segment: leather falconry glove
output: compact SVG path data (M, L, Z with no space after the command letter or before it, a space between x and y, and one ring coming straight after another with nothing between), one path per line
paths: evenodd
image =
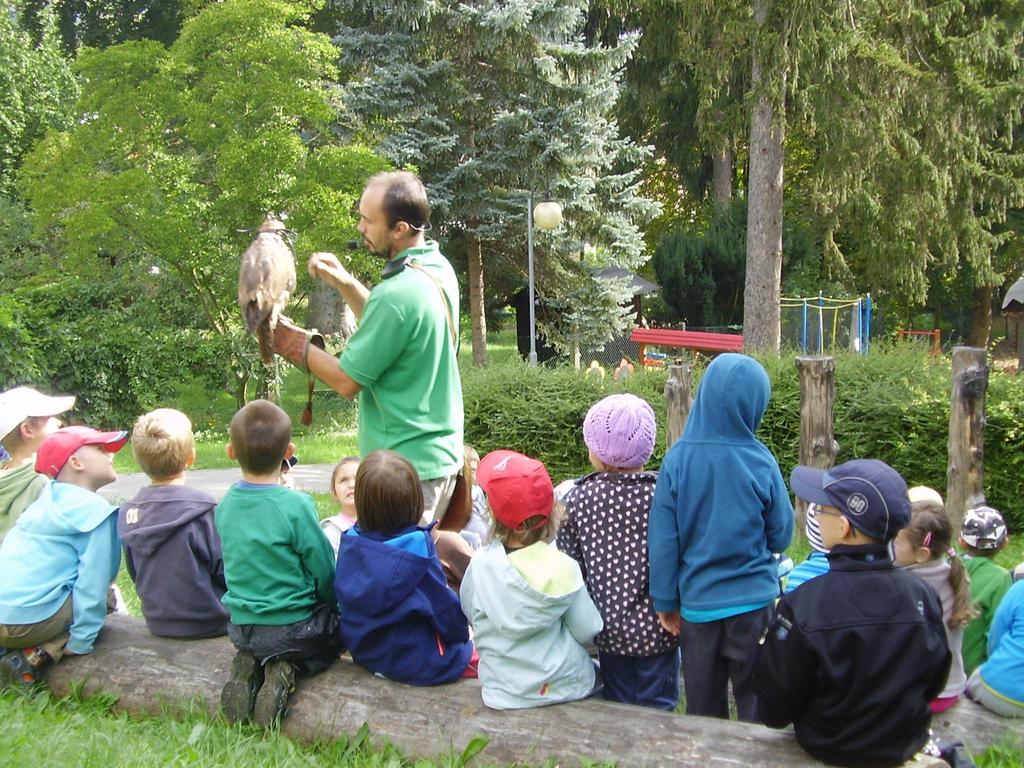
M280 315L273 337L273 351L294 365L305 373L309 373L308 364L308 358L310 346L315 346L321 350L325 350L325 339L320 333L307 330L296 325L288 318Z

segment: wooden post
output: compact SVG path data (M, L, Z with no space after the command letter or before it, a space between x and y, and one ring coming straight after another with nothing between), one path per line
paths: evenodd
M799 461L801 465L825 469L833 466L839 447L834 437L833 411L835 396L835 362L832 356L797 356L796 361L800 383L801 398L800 417L800 442ZM801 534L807 503L797 498L796 511Z
M988 380L988 370L985 350L981 348L958 346L952 352L952 385L949 430L946 508L953 524L954 536L959 533L964 513L969 506L984 500L983 470L985 411L985 398Z
M665 385L665 392L667 416L666 439L668 449L682 436L685 425L692 403L692 364L678 359L668 366L668 378Z

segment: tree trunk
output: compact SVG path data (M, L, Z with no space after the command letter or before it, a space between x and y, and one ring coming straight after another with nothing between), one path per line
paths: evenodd
M832 468L839 448L834 436L833 414L835 395L835 361L831 356L797 356L796 361L800 384L800 435L799 464L822 469ZM807 504L797 497L796 511L802 533Z
M985 349L959 346L954 348L952 356L952 387L949 423L946 510L953 524L954 542L960 530L965 509L984 501L984 476L983 472L985 412L985 401L988 379Z
M342 297L339 291L321 281L317 281L309 295L309 308L306 325L310 328L314 328L326 335L339 334L345 339L349 338L355 330L356 323L354 315Z
M778 351L780 346L780 294L782 255L783 177L785 115L783 106L776 107L769 94L763 91L769 78L761 54L755 46L752 68L752 81L755 92L761 91L752 113L750 140L746 275L745 280L743 328L745 347L748 351ZM763 29L768 22L770 0L754 0L754 20ZM786 76L784 72L778 75L784 92ZM783 97L780 93L775 101L781 106Z
M822 764L801 750L791 730L772 730L758 724L676 714L618 704L597 697L555 706L496 711L483 705L479 680L462 679L441 687L406 686L375 676L345 657L320 674L298 679L280 733L302 743L324 744L347 738L350 752L365 741L369 748L389 741L408 755L410 766L420 757L444 765L479 765L540 764L572 766L614 763L642 768L669 764L682 768L735 765L751 768L819 768ZM184 711L216 715L221 689L228 676L235 651L227 637L180 641L150 635L142 619L111 614L92 653L65 657L49 674L48 682L55 696L111 694L117 712L141 713L174 720ZM981 707L961 704L931 718L937 738L960 738L976 754L992 744L1018 744L1020 726ZM477 759L461 760L462 750L482 737L484 746ZM913 768L947 768L939 758L919 758L907 765ZM214 738L207 731L194 751L205 751ZM248 728L254 741L264 735Z
M720 151L712 152L712 197L716 210L724 209L732 198L733 174L733 151L728 148L724 148Z
M487 362L486 331L486 323L484 303L484 278L482 258L482 248L479 238L474 234L469 234L467 252L470 308L472 333L472 344L473 362L478 367L485 367Z
M969 346L987 349L992 323L992 302L993 288L989 286L978 286L973 289L971 322L968 341Z
M666 449L670 448L682 435L689 412L692 406L692 366L689 362L678 361L668 366L668 377L664 390L667 420L666 429Z

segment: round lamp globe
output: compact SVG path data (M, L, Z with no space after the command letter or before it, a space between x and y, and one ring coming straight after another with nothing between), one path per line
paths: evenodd
M534 223L539 229L550 230L557 228L562 223L562 208L559 203L547 201L538 203L534 209Z

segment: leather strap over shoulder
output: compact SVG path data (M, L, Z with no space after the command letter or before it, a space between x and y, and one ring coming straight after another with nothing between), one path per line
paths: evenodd
M433 283L439 292L445 308L448 324L453 346L458 352L458 337L451 307L448 297L440 283L437 279L419 264L410 260L405 265L414 269L429 278Z

